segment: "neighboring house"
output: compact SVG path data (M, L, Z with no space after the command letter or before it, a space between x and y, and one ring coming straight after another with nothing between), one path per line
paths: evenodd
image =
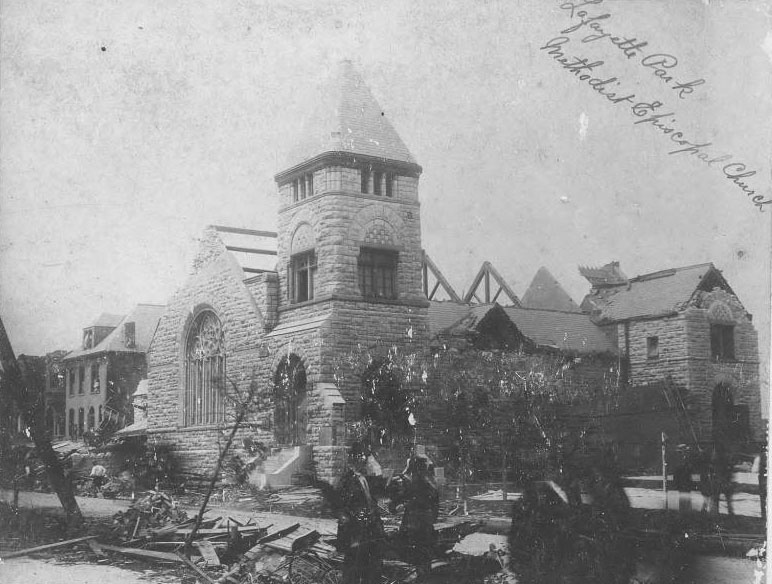
M280 200L277 233L213 227L206 230L190 278L169 301L149 354L148 434L173 447L185 471L201 475L210 472L222 426L227 423L225 393L236 387L243 390L253 379L261 385L259 412L243 432L280 452L268 465L284 466L301 456L309 457L319 475L329 476L344 458L343 416L354 419L358 413L360 381L351 379L337 387L332 364L358 347L427 346L427 301L422 288L422 257L418 181L422 171L349 61L343 63L337 76L320 98L318 112L311 118L283 170L275 176ZM275 269L256 268L251 262L272 252L276 257Z
M61 362L67 351L60 350L49 353L44 356L38 356L20 355L18 359L20 365L27 375L27 381L35 385L27 388L30 393L29 400L43 411L45 427L53 440L64 437L65 431L65 405L64 374ZM5 396L4 404L0 404L0 428L8 429L13 433L26 433L26 425L16 404Z
M63 439L66 434L66 393L65 388L66 376L62 361L68 351L60 350L46 354L45 359L46 366L44 399L45 403L45 424L53 439Z
M702 442L717 441L728 443L738 443L763 440L757 334L751 318L719 270L711 263L668 269L628 279L621 270L617 261L598 268L580 268L580 272L593 287L580 306L613 340L626 368L622 375L633 388L668 383L683 393L685 407L696 439Z
M65 379L67 422L67 435L72 439L82 438L86 432L100 430L104 432L110 432L130 424L134 416L129 401L140 380L147 377L146 353L164 307L150 304L139 304L126 316L103 314L90 326L83 329L83 343L81 348L67 354L62 361Z

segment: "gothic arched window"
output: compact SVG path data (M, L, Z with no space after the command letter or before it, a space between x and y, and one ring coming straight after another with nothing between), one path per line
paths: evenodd
M226 362L224 339L221 323L212 311L204 311L195 318L187 337L185 359L184 426L191 426L218 423L224 419L224 401Z

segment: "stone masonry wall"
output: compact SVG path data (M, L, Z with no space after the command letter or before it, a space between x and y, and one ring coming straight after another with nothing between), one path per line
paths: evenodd
M359 193L359 173L358 169L340 168L342 190L322 191L326 184L315 185L315 195L303 201L285 206L279 213L278 259L280 286L280 307L289 304L288 271L293 236L298 228L305 224L310 226L314 235L317 270L315 277L314 296L319 299L334 294L346 296L359 296L357 261L361 245L365 245L367 236L375 224L386 234L387 243L399 251L397 286L399 299L416 300L422 298L421 285L422 252L420 234L420 213L416 192L417 178L398 177L395 196L390 198Z
M632 385L646 385L663 381L666 377L671 376L675 384L684 387L689 386L689 369L687 365L689 357L686 325L684 315L678 315L652 320L635 321L629 323L629 346L630 380ZM654 336L659 338L659 357L649 358L647 352L647 339ZM619 326L619 346L622 353L625 348L625 324Z
M204 474L210 471L224 424L198 427L182 427L184 346L190 324L201 309L211 309L216 313L222 324L225 341L227 382L236 384L243 393L254 378L263 387L258 398L261 415L249 421L242 434L265 442L272 440L272 433L263 429L268 423L266 416L270 409L269 347L264 337L262 317L253 298L243 283L243 273L223 245L210 235L202 244L202 251L196 261L196 271L168 303L148 353L148 433L151 439L171 445L187 473Z
M712 397L714 388L720 383L728 384L732 392L734 404L747 406L752 440L763 440L763 425L761 415L758 342L756 329L740 304L733 296L721 289L701 295L686 313L689 344L691 386L690 391L692 403L697 410L696 423L703 439L710 440L712 432ZM711 357L710 320L708 314L710 306L716 301L721 302L731 310L734 323L734 360L718 361Z
M279 282L277 273L273 272L266 272L255 276L245 281L245 283L261 313L263 315L264 327L266 331L270 330L277 324L278 320L279 290Z

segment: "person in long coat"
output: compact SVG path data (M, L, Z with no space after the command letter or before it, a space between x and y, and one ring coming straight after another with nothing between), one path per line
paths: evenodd
M405 483L403 496L404 504L404 512L400 528L400 535L404 536L408 549L408 559L416 566L421 574L428 574L430 567L436 541L436 534L434 528L434 524L437 520L439 508L439 493L428 465L428 459L421 457L415 456L410 459L405 474L408 479Z
M361 444L356 443L351 447L347 468L341 480L339 488L341 504L338 519L337 547L344 555L343 584L379 584L381 575L383 558L382 551L385 540L385 534L376 499L371 492L366 475L367 453Z

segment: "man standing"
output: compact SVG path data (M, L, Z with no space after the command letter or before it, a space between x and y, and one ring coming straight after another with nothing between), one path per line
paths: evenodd
M350 450L347 468L339 487L341 503L338 520L337 547L344 555L343 584L379 584L382 570L382 554L381 549L384 544L385 534L377 504L365 475L368 455L361 443L354 443Z
M410 478L406 483L404 496L405 504L404 513L399 533L404 536L409 548L410 562L417 566L420 575L425 575L429 574L436 537L434 526L438 516L439 508L439 494L429 467L429 462L425 457L413 456L410 460L405 474Z

